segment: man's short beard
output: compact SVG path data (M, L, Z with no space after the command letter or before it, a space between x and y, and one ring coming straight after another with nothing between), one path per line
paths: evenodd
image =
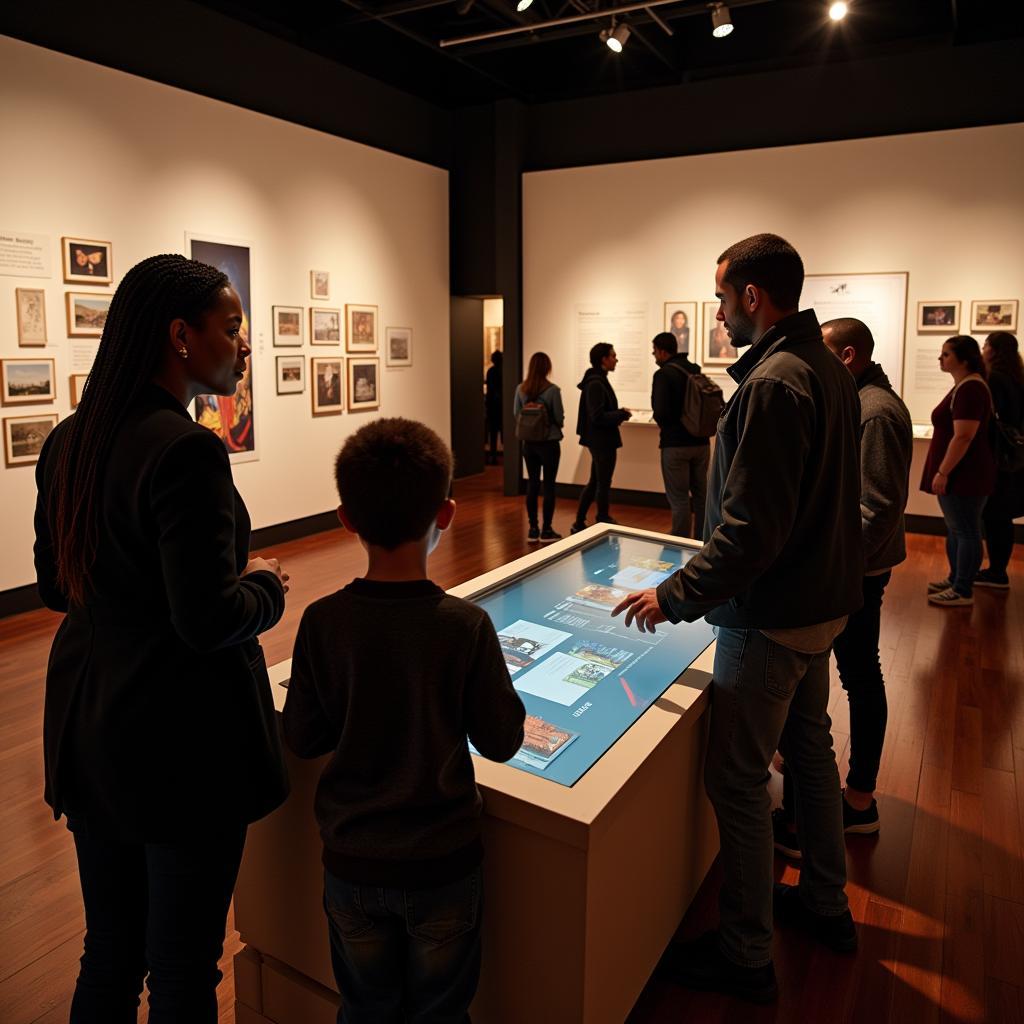
M729 325L732 331L731 340L733 347L738 349L752 344L754 340L755 326L753 321L743 316L737 323L737 317L730 318Z

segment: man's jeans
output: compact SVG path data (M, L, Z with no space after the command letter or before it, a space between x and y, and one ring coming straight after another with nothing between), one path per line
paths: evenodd
M661 448L661 464L666 496L672 512L672 522L671 531L673 535L701 539L703 535L710 449L709 445ZM694 518L693 533L690 532L691 510Z
M981 566L983 557L982 534L982 511L986 501L985 497L954 495L938 495L938 502L942 511L947 529L946 548L949 565L949 577L953 588L960 596L972 597L974 579Z
M847 909L845 856L840 788L827 711L829 688L829 651L812 655L796 652L751 629L719 628L711 689L710 731L704 781L718 821L724 877L720 895L720 941L726 957L743 966L762 966L771 961L773 869L773 842L768 791L769 765L775 751L781 749L793 778L797 827L803 856L799 895L810 910L825 915L840 915Z
M482 873L480 868L465 878L435 888L410 890L348 884L325 870L324 906L328 917L332 963L341 996L338 1024L468 1024L468 1008L475 994L481 969Z
M585 523L587 514L596 497L598 522L607 521L610 517L609 506L611 485L617 459L617 449L613 448L608 449L596 447L589 448L592 459L590 475L588 481L580 495L575 522L579 526Z

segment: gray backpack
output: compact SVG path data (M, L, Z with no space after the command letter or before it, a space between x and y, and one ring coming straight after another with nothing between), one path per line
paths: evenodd
M718 422L724 408L724 397L722 389L703 373L690 373L677 364L670 364L687 378L680 421L685 430L694 437L710 438L716 434Z
M539 442L547 440L550 428L550 417L547 405L537 399L524 403L516 417L515 429L516 437L520 442Z

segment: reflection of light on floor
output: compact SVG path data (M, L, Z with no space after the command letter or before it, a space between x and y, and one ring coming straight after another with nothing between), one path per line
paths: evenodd
M966 1022L982 1022L986 1020L984 1004L976 993L947 974L943 975L942 971L931 971L925 968L896 961L882 960L878 962L897 977L899 981L918 992L926 998L931 999L940 991L943 1006L954 1020ZM951 1011L949 1007L956 1007L956 1011Z

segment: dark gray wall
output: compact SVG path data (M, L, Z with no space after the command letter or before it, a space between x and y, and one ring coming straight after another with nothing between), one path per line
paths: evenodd
M482 472L484 467L484 414L482 354L483 350L483 299L452 297L451 304L450 380L451 384L451 442L455 460L455 477L463 477Z

